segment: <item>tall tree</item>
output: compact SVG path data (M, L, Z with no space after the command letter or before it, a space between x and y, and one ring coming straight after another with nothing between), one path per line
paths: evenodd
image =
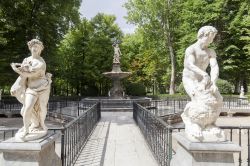
M232 81L235 85L235 93L239 92L240 85L243 85L245 90L247 90L247 82L249 82L250 60L249 46L250 40L250 12L250 2L247 0L237 0L235 1L229 1L225 4L226 6L226 11L228 15L224 17L227 18L227 26L224 27L224 31L223 42L220 47L222 49L223 53L221 56L223 60L223 70L224 68L223 74L227 79Z
M60 75L60 81L65 80L63 81L69 84L67 88L71 87L76 90L70 92L71 94L92 95L102 95L106 94L109 86L109 82L102 74L103 72L110 71L112 67L113 48L112 47L113 39L121 39L122 33L119 27L115 22L115 16L111 15L107 15L99 13L95 17L90 20L84 18L79 25L69 31L65 37L60 43L58 53L61 57L61 63L60 70L62 71Z
M128 11L128 18L127 16L128 21L137 25L144 30L149 40L154 40L160 42L158 43L163 43L165 51L165 55L168 55L171 63L171 75L169 91L170 94L174 94L175 90L175 78L176 70L175 57L174 42L175 38L174 33L174 29L176 21L174 18L175 8L175 4L170 0L158 0L154 1L150 0L129 0L125 5ZM163 44L158 44L159 47Z
M38 38L44 43L45 49L42 56L45 58L48 65L48 70L52 71L53 74L56 74L53 67L57 59L55 50L57 45L62 37L66 32L68 28L78 23L79 21L79 14L78 10L80 6L81 0L67 0L63 1L57 0L13 0L9 1L0 1L0 50L1 62L0 69L2 76L0 79L0 85L9 85L15 80L14 72L11 72L11 68L8 66L12 62L20 62L29 52L26 43L33 38Z

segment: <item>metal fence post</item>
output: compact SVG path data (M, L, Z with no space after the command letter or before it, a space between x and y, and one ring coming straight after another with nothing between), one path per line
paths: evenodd
M65 159L65 155L64 151L65 153L64 148L64 141L65 137L64 139L65 133L65 129L64 127L61 131L61 156L62 166L66 165L65 164L64 161L65 161L64 157Z

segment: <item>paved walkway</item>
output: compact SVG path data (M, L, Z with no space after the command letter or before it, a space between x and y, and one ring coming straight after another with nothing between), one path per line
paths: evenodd
M94 131L80 155L76 162L75 166L158 166L158 165L152 154L141 133L140 134L140 130L135 123L132 116L132 112L102 112L102 117L100 121Z

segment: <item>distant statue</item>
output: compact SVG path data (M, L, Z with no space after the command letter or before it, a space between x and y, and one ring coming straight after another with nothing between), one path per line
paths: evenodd
M118 44L117 43L112 45L114 48L114 52L113 63L120 63L120 56L122 55Z
M215 125L215 123L220 114L220 110L223 104L223 99L218 90L216 83L219 73L219 69L216 58L216 54L214 50L207 47L212 43L217 31L214 27L210 26L203 26L198 32L198 38L197 42L188 47L185 52L184 66L183 75L182 79L184 87L191 100L186 106L182 115L183 122L185 123L185 132L187 136L191 141L198 142L210 142L225 141L225 135L223 131ZM210 77L206 71L209 64L211 69Z
M16 97L23 105L21 110L21 114L23 118L23 122L24 126L17 132L15 138L19 140L20 139L24 141L34 140L42 137L47 134L47 128L44 122L46 117L47 111L47 105L49 98L51 82L51 74L46 72L46 64L44 60L40 55L44 47L42 42L36 39L33 39L27 43L29 49L31 53L30 57L24 59L22 63L11 63L11 66L14 71L20 75L15 82L11 88L11 95Z
M244 87L242 86L241 85L240 94L239 98L248 98L244 96Z

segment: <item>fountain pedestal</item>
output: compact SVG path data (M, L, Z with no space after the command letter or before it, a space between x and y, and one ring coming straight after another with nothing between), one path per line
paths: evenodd
M110 89L109 93L109 97L112 99L123 99L125 95L122 85L120 81L123 78L127 77L132 73L130 72L122 72L120 68L120 58L121 52L120 50L117 42L116 42L112 45L114 48L113 65L112 71L111 72L107 72L103 73L105 76L111 79L112 79L113 83L113 87Z
M127 77L132 73L130 72L122 72L120 68L120 63L113 63L113 68L111 72L107 72L103 73L105 76L111 79L112 79L113 83L113 87L110 89L109 93L109 97L113 99L123 99L124 97L124 90L121 83L121 79Z

